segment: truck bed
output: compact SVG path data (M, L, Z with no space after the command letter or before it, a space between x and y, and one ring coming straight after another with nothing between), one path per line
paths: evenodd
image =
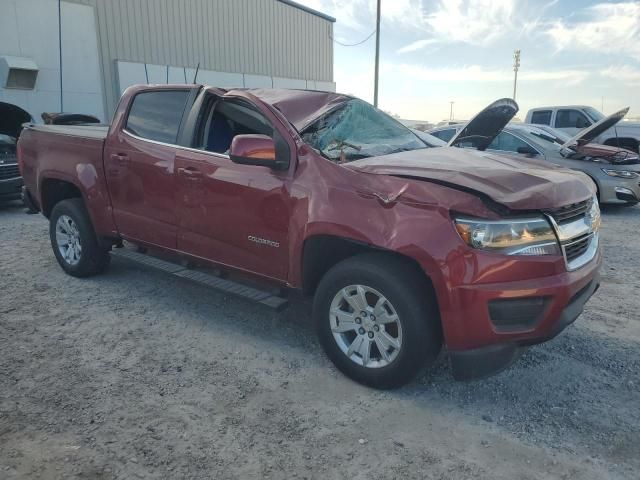
M32 124L28 124L26 128L37 131L62 135L82 137L86 138L104 140L108 134L109 125L99 124L75 125L52 125Z

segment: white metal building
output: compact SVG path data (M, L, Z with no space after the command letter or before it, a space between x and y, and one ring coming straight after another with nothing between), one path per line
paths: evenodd
M326 90L335 90L333 79L333 18L288 0L0 0L0 118L19 106L39 122L42 112L67 112L91 114L106 122L110 120L121 92L131 84L193 82L198 64L197 82L223 87L279 87Z

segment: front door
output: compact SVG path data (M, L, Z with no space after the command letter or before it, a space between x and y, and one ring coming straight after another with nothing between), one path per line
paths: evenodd
M286 280L288 271L289 196L287 171L276 171L267 167L235 164L230 159L227 153L234 135L248 133L273 134L273 129L269 123L258 111L242 106L235 107L232 103L213 102L209 113L203 115L207 125L197 131L203 132L197 149L183 149L178 152L175 164L179 211L178 249L218 263L279 280Z
M123 237L133 240L137 240L175 250L177 233L177 209L174 201L176 184L175 174L176 140L190 90L158 90L139 93L133 98L131 108L122 128L105 145L105 167L113 209L114 221Z

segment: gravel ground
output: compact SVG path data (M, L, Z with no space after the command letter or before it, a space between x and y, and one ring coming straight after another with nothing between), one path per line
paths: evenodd
M56 263L49 245L46 219L15 206L0 208L0 478L124 478L292 478L567 479L640 478L640 240L640 207L605 210L603 236L606 249L603 284L578 321L552 342L531 348L512 368L490 379L466 383L453 382L447 362L442 359L432 372L399 391L379 392L355 384L339 374L322 353L311 328L309 302L297 301L281 314L116 259L104 276L81 280L66 276Z

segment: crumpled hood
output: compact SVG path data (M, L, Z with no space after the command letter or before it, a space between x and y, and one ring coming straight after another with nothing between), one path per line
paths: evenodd
M519 210L553 209L586 200L595 194L595 185L585 174L555 166L543 161L518 159L490 154L486 152L452 147L442 147L434 149L424 149L353 161L343 166L364 173L421 179L468 191L479 193L510 209Z

